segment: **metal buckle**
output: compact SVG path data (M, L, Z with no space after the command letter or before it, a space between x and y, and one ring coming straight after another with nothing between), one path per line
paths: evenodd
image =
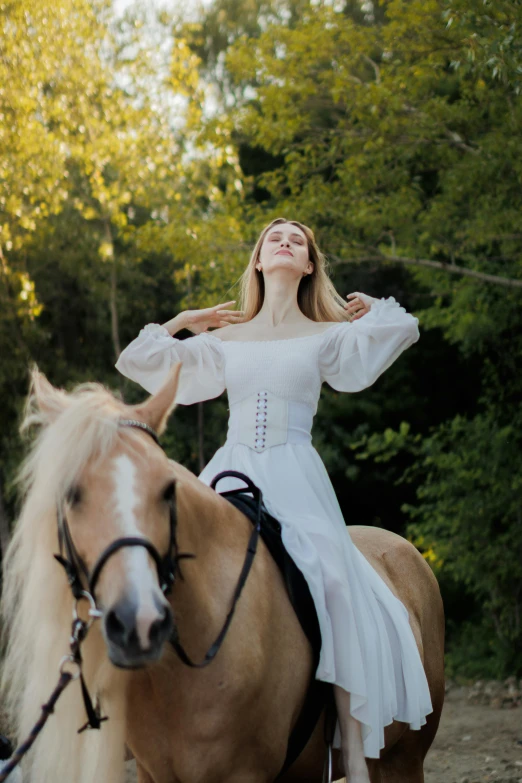
M97 608L95 600L91 594L87 591L82 591L80 596L75 601L73 608L73 621L81 620L85 625L85 631L88 631L91 627L95 620L100 618L103 616L103 612ZM78 605L81 600L86 600L90 603L90 608L88 612L89 619L86 623L79 617L78 610Z

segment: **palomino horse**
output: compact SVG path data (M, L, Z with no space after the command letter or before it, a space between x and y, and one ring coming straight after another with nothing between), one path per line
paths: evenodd
M149 541L163 557L170 547L169 512L174 483L177 507L175 546L196 558L183 561L168 601L159 586L156 560L144 545L113 550L97 577L96 598L102 617L91 629L83 648L85 681L109 719L99 731L76 732L86 719L78 681L70 684L25 763L26 779L38 783L117 783L123 779L126 745L136 758L139 783L268 783L276 778L285 760L288 738L300 712L312 671L312 651L290 605L280 573L261 541L223 645L214 661L205 669L191 669L179 660L168 640L174 627L190 657L200 660L224 624L253 526L239 510L183 467L169 460L147 432L121 425L121 419L138 419L161 434L174 404L180 365L174 366L163 388L141 405L127 406L98 384L86 384L69 393L56 389L35 369L23 429L39 424L40 433L20 473L26 496L5 562L3 617L8 644L3 670L4 695L13 727L21 738L27 733L56 682L60 657L67 652L73 602L65 573L51 556L57 551L57 517L63 513L75 551L86 572L90 574L101 553L117 539L129 536ZM426 562L409 542L379 528L351 527L352 539L407 607L428 678L434 710L420 731L395 723L386 728L386 746L379 761L370 761L372 782L422 783L424 758L436 732L443 701L443 614L438 586ZM280 780L320 782L324 758L322 718L304 752ZM343 776L334 756L334 777Z

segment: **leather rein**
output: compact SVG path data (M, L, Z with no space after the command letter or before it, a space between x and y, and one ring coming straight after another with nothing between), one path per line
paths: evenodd
M111 557L120 550L127 547L143 547L150 554L156 565L160 587L165 596L170 595L177 573L183 579L179 563L183 559L195 558L195 554L179 553L176 538L177 515L175 486L174 481L172 496L169 500L169 524L170 532L168 549L165 555L161 555L151 541L143 537L123 537L111 542L98 558L90 574L76 550L62 504L57 507L59 554L54 556L65 570L72 593L76 600L86 598L91 605L90 616L94 618L103 616L97 608L95 590L103 568ZM232 619L238 601L249 574L257 548L261 525L262 493L245 474L232 470L221 472L211 481L210 488L215 489L217 483L222 477L230 476L238 478L245 482L257 503L257 520L250 536L242 569L233 596L231 606L220 631L201 662L193 662L181 645L176 625L170 641L180 660L186 665L193 668L204 668L214 659L224 640ZM161 447L157 433L147 424L134 419L120 419L118 423L120 427L130 427L144 431Z
M160 587L166 597L171 592L177 573L183 578L179 565L180 559L195 558L193 554L178 552L176 536L176 498L174 481L172 496L169 500L169 518L170 534L168 550L162 557L151 541L143 537L123 537L114 541L102 552L90 573L79 556L73 542L62 504L57 506L57 516L59 553L55 557L65 570L75 600L69 644L69 653L60 660L58 682L49 699L42 707L40 716L27 736L0 770L0 783L4 783L30 749L44 727L62 693L73 680L79 679L88 721L77 732L82 732L87 729L99 729L107 717L101 717L99 703L94 705L83 677L81 647L93 622L104 615L96 606L95 590L102 570L110 558L118 551L126 547L143 547L150 554L156 565ZM201 662L195 663L189 657L180 642L176 626L170 641L179 658L184 664L193 668L202 668L211 663L221 646L231 623L236 606L252 565L256 551L261 527L262 493L245 474L234 471L223 471L214 478L210 485L213 490L218 481L225 476L233 476L245 482L257 503L257 514L256 523L249 540L244 562L232 599L232 603L221 630ZM152 437L156 444L160 445L157 433L145 423L131 419L119 419L119 426L140 429ZM87 600L90 605L88 620L83 620L78 613L78 605L81 600Z

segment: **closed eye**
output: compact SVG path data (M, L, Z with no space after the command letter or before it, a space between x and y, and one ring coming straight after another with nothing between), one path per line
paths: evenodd
M303 245L304 241L300 235L296 234L292 234L290 237L290 240L298 244ZM278 242L282 240L282 236L281 232L276 234L271 234L269 237L269 241L274 241Z

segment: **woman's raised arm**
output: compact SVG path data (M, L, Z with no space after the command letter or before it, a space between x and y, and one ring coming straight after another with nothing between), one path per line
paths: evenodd
M211 307L197 310L187 310L180 313L163 325L167 330L171 336L183 329L187 329L191 331L195 334L199 334L208 330L208 328L216 328L240 322L242 315L240 311L225 309L236 302L232 299L231 301Z
M371 300L369 312L353 322L342 322L326 331L321 346L319 358L321 378L338 391L355 392L369 387L399 356L405 350L419 339L418 319L409 313L392 297L378 299L367 297Z
M138 383L150 393L155 393L161 386L168 374L170 367L176 362L182 363L176 402L187 405L219 396L225 390L224 369L224 356L220 340L206 331L211 326L217 327L237 322L241 316L239 312L224 309L233 301L210 308L183 312L164 324L150 323L143 327L136 338L121 352L115 367L125 376ZM181 340L172 336L184 327L192 331L196 336Z

